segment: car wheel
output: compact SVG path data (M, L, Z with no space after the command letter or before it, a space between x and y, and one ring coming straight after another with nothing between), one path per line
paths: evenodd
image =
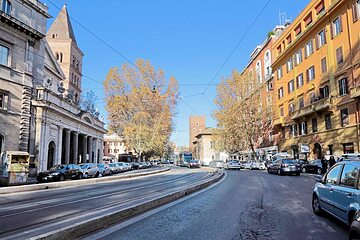
M85 172L84 177L84 178L88 178L89 177L87 172L86 174Z
M83 177L82 173L79 173L78 179L81 180Z
M98 178L100 174L98 171L95 175L95 178Z
M322 211L319 200L317 196L317 195L314 194L312 200L312 208L314 213L319 216L322 214Z
M306 173L306 168L303 167L302 170L303 173Z
M300 172L299 172L295 174L297 175L295 176L300 176Z
M320 174L322 173L322 169L320 168L317 169L317 174L321 175Z
M268 167L267 171L270 175L271 173L271 172L269 168Z
M65 176L64 175L60 175L60 181L64 181L65 180Z

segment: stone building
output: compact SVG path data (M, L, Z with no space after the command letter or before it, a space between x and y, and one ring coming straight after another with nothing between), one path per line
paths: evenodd
M113 159L119 161L123 161L123 157L132 157L132 152L128 150L124 143L124 139L116 134L113 134L109 135L105 135L104 138L104 157L108 158L109 159ZM132 160L131 158L130 161Z
M83 111L79 106L79 97L81 93L81 79L82 59L83 55L77 44L65 5L46 35L46 22L49 17L46 6L37 0L1 0L0 23L0 145L1 151L19 150L29 152L31 156L31 166L38 171L43 171L56 164L63 163L98 162L102 160L103 154L103 135L107 132L104 128L104 123L100 121L97 114L93 115Z

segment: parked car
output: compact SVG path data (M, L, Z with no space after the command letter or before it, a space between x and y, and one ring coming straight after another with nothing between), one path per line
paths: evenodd
M314 173L321 174L323 173L323 169L322 164L320 159L316 159L318 160L313 160L307 163L308 164L304 163L302 166L302 172L305 173Z
M118 162L115 164L117 164L119 168L119 172L125 172L125 166L123 162Z
M248 161L244 163L243 162L244 169L251 169L251 167L252 161Z
M126 171L130 171L132 168L131 164L126 162L127 163L124 163L125 172Z
M265 162L260 162L259 165L259 169L262 170L266 170L267 168L265 164Z
M111 167L107 164L103 163L101 164L97 164L99 171L102 176L110 175L112 174L111 171Z
M197 160L190 160L188 163L188 168L200 168L201 165L199 161Z
M92 177L98 177L100 173L100 172L96 164L94 163L87 163L83 164L80 164L81 172L83 173L83 177L85 178Z
M218 168L223 169L225 165L224 161L220 160L214 160L216 161L212 161L209 163L209 167Z
M146 169L147 167L146 163L144 162L139 162L139 169Z
M56 165L52 167L48 170L43 172L40 172L37 176L37 180L38 182L57 181L63 181L66 179L81 179L83 176L79 166L74 164L67 164L69 165L59 164L61 165Z
M355 161L360 161L360 154L358 153L354 153L350 154L344 154L340 157L338 161L340 162L341 161L350 161L348 160Z
M279 175L290 174L294 174L298 176L300 175L300 170L301 172L300 165L295 159L280 159L271 163L268 167L268 173L275 173Z
M253 169L259 170L260 168L260 163L256 161L252 161L250 164L250 170L255 170Z
M321 178L317 179L313 192L312 199L312 209L316 215L320 215L325 212L329 213L341 221L350 226L351 226L355 219L359 219L357 213L360 209L360 191L358 187L358 181L360 165L360 161L343 161L336 164ZM354 223L353 228L356 227L357 223Z
M303 166L309 164L309 161L303 159L299 159L297 160L299 164L302 171L303 171Z
M360 211L358 210L355 214L355 218L354 216L353 221L350 226L349 235L349 240L356 240L360 239Z
M117 165L117 163L111 163L109 164L111 171L112 172L110 173L115 174L120 172L120 166Z
M241 165L239 161L237 160L232 160L228 161L225 165L225 169L229 170L232 169L239 170L241 169Z

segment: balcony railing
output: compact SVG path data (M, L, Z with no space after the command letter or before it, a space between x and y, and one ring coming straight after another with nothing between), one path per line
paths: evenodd
M353 87L350 89L350 94L352 98L356 98L360 97L360 85L357 85Z
M318 112L324 111L331 108L333 104L332 103L332 99L330 98L323 98L318 100L317 100L306 106L293 112L291 116L292 121L293 120L296 120L304 117L313 113Z

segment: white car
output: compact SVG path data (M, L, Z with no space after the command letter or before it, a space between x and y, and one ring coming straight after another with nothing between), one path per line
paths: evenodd
M243 165L244 169L251 169L251 166L252 162L248 161L249 162L245 162Z
M237 160L232 160L228 161L225 165L225 169L229 170L231 169L235 169L236 171L236 169L240 170L241 169L241 165L239 161Z
M264 162L260 162L259 167L260 170L266 170L267 168Z

